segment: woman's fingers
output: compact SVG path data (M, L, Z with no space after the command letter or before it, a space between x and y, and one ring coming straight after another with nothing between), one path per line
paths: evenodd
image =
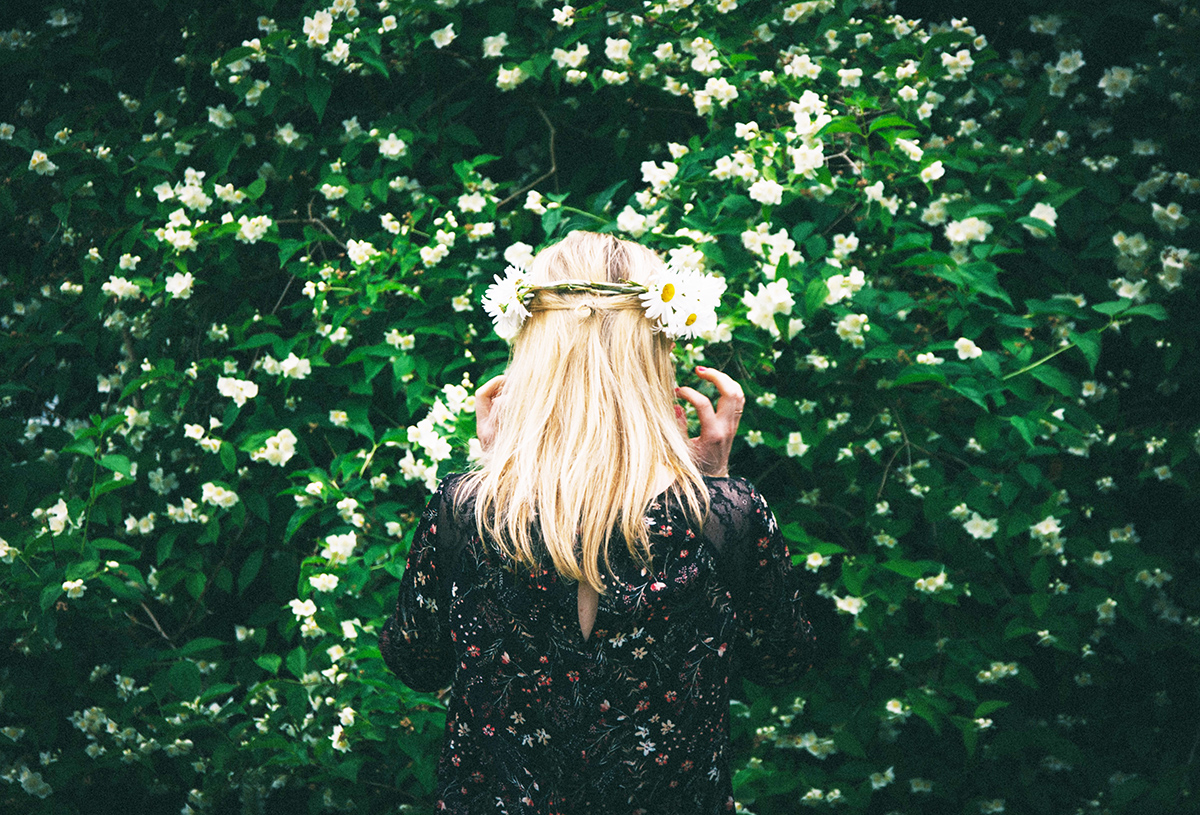
M715 419L714 409L709 399L691 387L681 386L676 389L677 396L681 397L693 406L699 419L702 432L706 425L710 425Z
M697 367L696 374L715 386L719 395L715 410L709 399L694 389L685 386L677 388L677 395L685 399L695 408L700 423L700 437L691 440L698 465L704 474L712 476L723 476L728 474L728 459L745 401L744 394L737 382L722 372L711 368Z
M505 375L501 374L489 380L477 389L476 394L476 410L478 413L481 402L490 402L499 392L503 385L505 379Z
M716 410L717 417L731 424L735 432L745 403L744 392L739 384L724 372L710 368L698 366L696 370L697 375L713 384L716 388L719 395Z
M493 378L477 389L475 396L475 409L477 425L477 436L483 449L488 450L495 436L498 413L496 408L501 397L505 376L500 375Z

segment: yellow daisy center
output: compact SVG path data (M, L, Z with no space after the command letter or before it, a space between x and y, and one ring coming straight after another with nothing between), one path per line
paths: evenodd
M663 288L661 294L661 300L664 302L668 302L675 296L675 286L671 283L667 283Z

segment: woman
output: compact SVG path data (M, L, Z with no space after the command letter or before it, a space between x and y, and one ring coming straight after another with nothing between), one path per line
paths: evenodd
M635 243L577 231L538 254L528 275L511 275L508 306L488 306L515 336L508 373L479 389L476 409L485 456L476 472L446 477L428 504L413 540L395 611L381 635L382 656L408 686L427 692L451 685L438 781L438 811L461 813L704 815L733 811L728 749L729 680L742 673L760 684L786 682L807 669L813 637L800 603L802 571L793 569L773 516L760 495L746 481L722 477L743 398L737 384L716 370L697 370L722 393L716 410L696 390L675 387L670 333L655 325L693 325L696 313L664 317L661 305L675 296L674 280L654 253ZM701 437L689 443L676 394L694 404L701 418Z

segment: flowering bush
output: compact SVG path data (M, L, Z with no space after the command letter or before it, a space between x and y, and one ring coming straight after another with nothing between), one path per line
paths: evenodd
M725 282L720 321L679 347L683 379L698 361L731 372L751 395L732 467L767 492L801 567L821 584L809 602L831 647L800 686L771 693L748 682L734 694L735 788L744 809L762 813L844 804L855 811L963 807L968 811L1178 811L1192 791L1199 598L1187 524L1197 472L1195 227L1189 221L1200 179L1187 121L1196 106L1197 11L1185 2L1161 3L1125 65L1090 58L1087 18L1032 16L1022 49L1001 55L970 23L910 20L881 2L666 1L629 11L533 2L309 3L294 17L258 3L52 6L0 35L3 276L0 280L0 504L0 626L8 651L0 676L0 794L4 811L87 812L112 799L131 809L427 811L444 717L439 695L411 692L385 671L376 643L419 511L438 478L475 455L471 392L507 358L481 303L486 286L546 242L578 227L612 232L653 245L688 279L716 271Z

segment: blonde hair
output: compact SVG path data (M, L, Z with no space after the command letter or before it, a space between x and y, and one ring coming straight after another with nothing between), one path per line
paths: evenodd
M531 314L513 341L495 438L480 464L463 485L474 492L477 531L495 541L505 555L534 571L540 566L535 540L539 538L558 573L604 593L603 573L612 574L608 545L614 534L623 538L634 561L647 568L653 564L644 512L653 499L660 464L675 477L668 494L680 502L691 517L701 522L708 511L708 493L675 415L675 377L670 340L647 319L637 296L579 291L538 290L529 306ZM578 230L535 256L529 279L540 286L566 280L645 283L664 263L650 250L636 243Z

